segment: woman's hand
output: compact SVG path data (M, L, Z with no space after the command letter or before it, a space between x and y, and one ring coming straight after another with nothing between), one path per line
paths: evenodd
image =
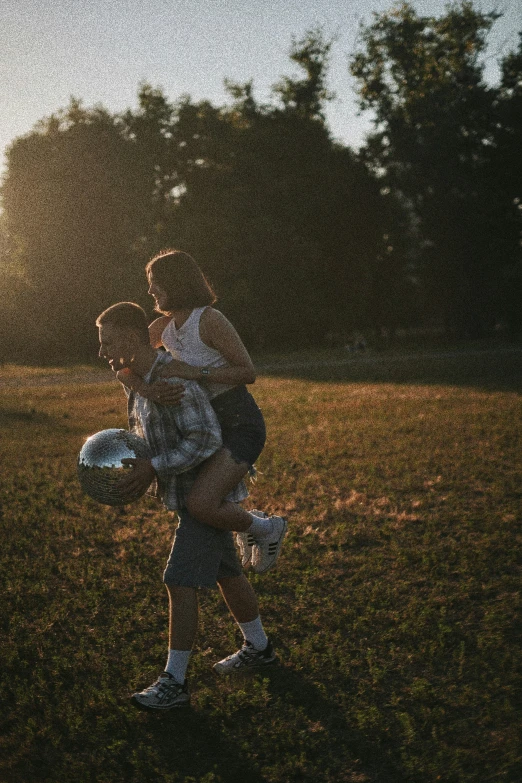
M145 384L140 396L144 396L148 399L157 404L173 406L179 405L185 392L183 384L180 383L174 384L159 380L149 385Z
M159 375L166 378L177 377L188 380L199 380L200 376L200 369L180 360L174 359L159 370Z

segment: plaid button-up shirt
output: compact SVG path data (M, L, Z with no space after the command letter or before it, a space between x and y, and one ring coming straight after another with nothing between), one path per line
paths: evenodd
M146 440L152 452L152 463L157 475L157 485L153 492L169 510L181 509L198 473L198 466L222 446L221 430L215 413L204 390L197 382L178 378L161 379L172 383L184 383L184 393L180 405L159 405L124 386L128 399L128 417L130 430ZM150 371L144 379L148 384L160 379L159 370L173 359L168 352L158 351L156 359ZM243 481L226 497L229 501L238 502L249 495Z

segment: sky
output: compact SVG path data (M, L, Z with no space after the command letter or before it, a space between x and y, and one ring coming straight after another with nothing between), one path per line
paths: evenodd
M144 81L161 88L171 102L188 93L194 101L206 99L219 106L229 101L223 84L225 77L240 83L253 79L255 98L261 102L269 100L271 87L283 75L300 75L300 70L288 58L292 37L299 39L310 29L321 25L327 37L336 37L331 53L329 86L338 96L328 107L327 120L334 137L356 148L362 144L370 126L370 117L358 116L354 83L348 71L348 56L357 47L359 23L372 21L372 13L391 9L391 0L0 0L0 172L5 167L4 151L13 139L30 131L37 121L66 106L71 96L80 98L87 107L100 103L113 113L136 107L137 86ZM487 57L486 75L490 82L498 78L498 59L518 46L518 31L522 30L522 2L512 0L475 0L474 6L484 11L501 10L505 16L494 25ZM439 15L444 12L445 0L412 0L412 4L420 14Z

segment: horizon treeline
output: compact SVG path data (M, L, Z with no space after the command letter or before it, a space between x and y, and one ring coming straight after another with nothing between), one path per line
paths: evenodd
M137 108L116 115L99 106L85 108L77 98L10 145L1 193L0 253L3 304L0 314L0 361L88 359L96 349L95 317L107 306L122 299L140 302L152 316L144 271L147 260L162 247L177 247L194 256L216 288L220 306L252 349L295 348L348 339L353 332L393 333L397 328L437 326L461 336L479 337L502 324L515 336L522 328L522 43L502 59L499 85L491 86L482 78L488 34L499 13L482 13L466 2L449 6L441 17L419 16L408 3L391 9L361 28L358 50L350 56L350 70L356 81L361 111L371 111L375 127L358 153L332 139L325 119L331 45L319 27L292 41L289 59L301 69L300 77L283 77L273 88L271 102L259 104L251 80L241 84L226 81L230 102L222 107L185 96L173 101L151 84L139 85Z

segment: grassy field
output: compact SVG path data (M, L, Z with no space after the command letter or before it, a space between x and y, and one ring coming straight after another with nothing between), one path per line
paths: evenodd
M166 658L166 595L160 579L172 535L172 521L151 498L120 511L99 506L81 495L75 476L75 458L86 435L105 427L125 426L124 398L117 384L74 384L64 372L60 384L0 387L0 515L1 519L0 580L2 586L0 780L4 783L142 783L287 783L294 781L342 783L456 783L522 780L520 641L521 637L521 354L501 353L470 356L378 359L330 367L279 369L257 381L254 392L266 416L270 436L248 506L288 515L291 530L277 570L252 579L282 662L269 673L231 681L214 677L211 663L238 648L239 636L216 592L202 592L200 632L189 672L193 704L185 711L159 716L137 712L128 705L129 693L152 682Z

